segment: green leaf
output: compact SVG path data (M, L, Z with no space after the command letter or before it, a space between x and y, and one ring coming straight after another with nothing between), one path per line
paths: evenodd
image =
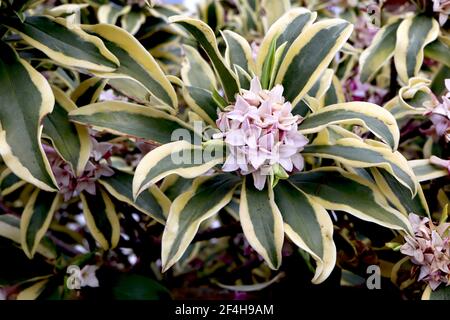
M254 250L262 256L271 269L278 269L281 264L282 255L281 252L284 239L284 233L283 220L280 211L277 206L274 199L273 190L267 187L260 191L254 187L252 179L245 178L241 192L239 215L244 234L246 238Z
M164 213L170 206L170 201L156 186L152 186L148 192L141 193L135 201L133 200L132 187L133 176L127 173L119 171L115 171L115 174L109 177L102 177L99 181L111 195L117 199L126 203L145 213L164 225L166 218Z
M396 47L394 57L395 65L400 79L406 84L409 78L411 78L417 75L422 65L424 54L423 49L424 51L425 46L433 41L438 37L439 31L439 23L433 18L423 14L410 17L403 20L398 28L397 32Z
M432 42L428 45L425 47L424 52L425 56L441 63L448 67L450 67L450 48L445 42L438 38L438 39Z
M261 77L261 85L263 89L269 89L270 81L272 77L274 71L276 52L276 39L273 39L266 56L264 62L262 66Z
M85 32L78 26L74 24L69 24L64 18L54 18L46 16L32 16L26 18L25 23L20 23L15 20L7 21L6 24L17 30L28 43L37 49L43 52L53 60L65 66L88 69L93 71L108 72L114 71L120 64L118 59L108 50L100 39Z
M173 16L169 18L170 22L179 24L192 34L192 35L200 44L207 54L219 78L228 101L234 101L235 95L239 92L239 88L236 76L227 66L219 51L214 33L209 26L202 21L184 16Z
M185 54L182 64L180 74L181 72L181 77L185 86L190 86L200 88L207 90L211 90L217 87L216 79L215 75L213 71L207 62L203 59L198 50L188 45L184 45L183 50Z
M381 67L387 63L394 54L396 42L396 33L401 21L397 21L382 27L377 33L369 47L363 51L360 57L359 64L361 69L360 76L361 82L369 82L381 68Z
M353 28L351 24L344 20L338 19L329 19L320 21L305 29L294 41L287 52L276 77L275 84L282 84L284 88L284 97L294 105L302 99L305 94L309 91L340 49L351 35Z
M120 65L115 72L110 72L96 73L97 76L112 79L127 79L136 82L143 87L161 103L166 105L172 109L178 109L178 103L176 93L173 87L154 58L150 54L139 42L139 41L126 31L116 26L104 24L99 24L95 25L89 25L82 26L85 30L101 38L106 46L120 61Z
M411 195L415 195L417 191L417 186L418 182L413 172L410 168L406 160L399 152L395 152L383 146L372 146L355 138L345 138L339 140L333 145L309 145L304 148L303 154L310 154L319 157L333 159L346 165L358 168L380 167L385 169L401 183L411 191Z
M421 216L428 217L430 214L426 200L420 185L419 186L417 195L412 198L408 189L401 184L387 172L382 169L378 169L372 168L372 172L377 184L382 192L391 203L401 212L406 215L410 213L414 213Z
M214 127L216 126L215 121L218 117L217 110L219 107L215 100L214 101L213 93L205 89L200 88L196 87L185 86L183 89L183 96L188 106L204 120L205 122Z
M321 283L328 277L334 268L336 260L336 248L333 241L333 224L327 212L322 206L315 202L301 190L288 181L280 181L274 189L275 201L283 217L285 233L295 244L307 252L313 257L317 264L316 273L313 279L313 283Z
M348 102L325 107L305 118L299 125L299 129L303 134L318 132L329 125L338 124L350 124L363 126L370 130L376 136L390 145L393 150L397 149L400 135L398 126L396 121L392 114L381 107L371 103L363 102Z
M23 60L19 58L13 49L1 41L0 43L0 153L5 163L18 177L47 191L56 191L56 183L49 164L41 146L41 122L46 115L52 111L54 103L54 97L50 87L44 77Z
M135 274L121 274L113 283L112 293L115 300L166 300L170 299L170 293L166 288L156 281L148 277L143 276Z
M179 119L164 112L153 108L125 102L115 101L108 101L106 102L101 102L82 107L69 113L69 117L71 121L85 125L93 126L101 130L105 130L114 134L131 136L153 141L163 144L172 141L172 134L176 133L176 130L184 130L187 134L191 134L189 138L194 139L193 129Z
M97 195L93 195L84 192L80 194L83 207L83 211L87 226L95 240L99 243L101 247L105 250L111 249L117 246L120 236L120 226L118 214L116 212L115 207L107 193L97 186Z
M407 218L402 214L389 206L386 200L376 186L368 181L356 175L347 173L342 170L335 167L326 167L316 170L292 175L288 180L301 190L309 195L321 205L327 209L332 210L345 211L363 220L376 223L383 226L394 229L401 229L412 233L412 229Z
M235 175L226 173L228 174L221 174L211 177L200 177L195 180L191 188L176 198L172 203L162 239L162 265L163 272L167 270L181 258L196 234L201 223L214 215L230 202L235 189L240 181L239 177Z
M55 212L58 209L61 202L61 198L59 194L42 191L37 188L32 194L27 203L22 214L20 225L21 244L24 251L29 258L32 259L37 249L40 242L46 233Z
M21 222L19 218L11 214L4 214L0 216L0 237L3 237L13 241L19 244L21 243L21 235L20 226ZM49 259L55 259L57 255L54 247L48 245L48 242L44 244L44 241L41 241L41 243L37 245L36 252Z
M65 161L69 163L72 168L74 174L79 175L83 172L86 164L89 159L91 150L91 145L90 136L87 128L80 125L74 124L69 121L68 113L77 109L76 105L59 89L54 86L53 90L55 98L55 105L53 111L43 120L44 128L44 134L49 137L58 153Z
M166 144L155 149L150 152L144 157L136 168L133 183L133 196L136 198L143 190L169 175L176 174L184 178L194 178L203 174L215 166L223 161L223 146L220 144L212 145L206 149L201 146L191 144L186 141L181 140Z

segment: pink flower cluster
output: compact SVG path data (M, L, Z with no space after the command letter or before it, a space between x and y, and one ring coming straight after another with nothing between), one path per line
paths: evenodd
M355 29L354 33L355 37L354 42L354 47L363 49L369 47L372 43L373 39L378 32L379 28L372 24L366 16L359 16L355 24Z
M399 250L404 254L411 257L411 262L421 267L418 280L426 281L434 291L441 283L450 284L450 223L443 223L436 227L428 218L421 218L411 212L409 219L413 227L415 237L407 235L405 238L406 242Z
M290 102L285 102L283 95L283 88L280 84L269 90L263 90L258 78L254 78L251 82L250 90L242 90L242 95L237 95L235 104L226 107L224 111L219 113L219 117L216 123L221 132L214 135L214 139L223 139L229 148L226 160L222 169L228 172L237 171L244 175L252 174L255 187L261 191L264 187L267 175L273 174L275 165L280 165L286 172L291 172L295 169L302 170L304 166L304 160L300 152L308 142L307 138L298 132L298 124L302 119L299 115L292 115L292 106Z
M96 195L96 188L95 181L104 176L111 176L115 173L109 166L106 160L110 157L113 145L105 142L98 142L93 138L91 136L92 148L90 160L87 163L83 173L79 176L76 176L69 164L62 159L53 148L49 146L45 146L45 150L50 162L52 170L55 176L60 192L64 197L64 201L67 201L73 197L78 196L83 190L93 195Z
M427 114L432 122L433 124L432 130L436 135L440 137L445 136L446 141L450 143L450 79L446 79L445 83L448 93L444 96L442 96L442 104L436 98L434 102L431 102L431 107L428 103L426 106L431 110Z
M387 90L378 87L367 83L362 83L360 79L359 73L355 73L346 80L343 87L347 102L348 101L364 101L369 102L380 105L382 104L384 97L387 93Z
M450 14L450 0L433 0L433 11L439 13L439 22L442 27L447 21Z

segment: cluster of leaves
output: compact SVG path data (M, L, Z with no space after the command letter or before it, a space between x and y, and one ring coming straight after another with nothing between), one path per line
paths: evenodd
M430 116L445 92L444 80L450 77L448 23L440 17L446 9L421 3L406 3L401 7L376 7L376 27L368 11L374 4L348 1L274 1L268 0L202 1L194 19L180 6L135 1L64 3L7 0L0 2L0 153L3 163L0 179L1 204L0 227L1 245L23 259L11 242L19 244L30 261L21 264L38 266L9 275L7 267L1 271L0 281L8 298L76 298L68 286L67 266L80 265L91 278L97 267L102 293L117 298L165 298L168 292L156 280L169 284L174 277L182 288L193 272L199 284L214 282L223 288L241 292L261 289L280 279L298 256L316 285L340 272L340 284L360 285L358 275L366 264L380 264L384 275L413 298L424 289L408 260L396 252L405 237L413 237L415 231L407 217L410 213L442 221L447 215L449 169L441 165L449 155L446 135L439 134L435 119ZM269 109L281 87L283 104L290 111L282 116L296 121L295 131L306 140L298 155L305 163L295 168L279 161L267 163L267 178L262 186L256 182L258 167L253 164L253 171L225 170L226 156L233 146L228 142L221 119L256 97ZM434 291L427 288L424 297L443 296L449 293L443 284ZM242 270L246 281L228 276L231 270ZM98 282L85 280L84 285L96 286ZM370 251L372 259L360 261ZM89 298L90 289L81 290Z

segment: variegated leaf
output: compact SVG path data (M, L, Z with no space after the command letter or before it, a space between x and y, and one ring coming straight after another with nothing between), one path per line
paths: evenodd
M69 112L77 109L76 105L58 88L53 87L53 91L55 98L55 105L53 111L43 120L44 129L43 133L52 141L53 145L58 153L65 161L69 163L73 171L76 175L80 175L84 170L86 164L89 159L91 150L91 145L90 136L87 128L80 125L71 123L68 116Z
M327 209L332 210L345 211L363 220L376 223L389 228L403 230L412 233L412 228L406 216L389 206L386 200L381 193L377 186L358 176L353 174L347 173L340 169L335 167L323 167L323 168L307 172L295 174L288 179L301 190L310 196L321 205Z
M394 59L396 68L400 79L406 84L409 78L417 76L422 64L424 56L424 50L425 46L433 41L438 37L439 31L439 23L431 17L422 14L414 16L409 17L402 21L397 30L396 49L395 48Z
M345 20L337 19L329 19L318 22L307 28L296 38L288 50L276 77L275 83L284 85L284 97L295 106L312 87L323 72L328 66L334 57L350 36L354 27Z
M193 139L195 135L189 125L188 125L177 118L157 109L130 103L117 101L106 101L85 106L71 112L69 115L71 121L82 124L92 126L100 130L105 130L114 134L121 135L127 135L153 141L160 143L167 143L172 141L172 135L179 130L183 133L190 134L189 138Z
M18 177L8 168L5 168L0 175L0 194L1 196L5 196L12 193L20 188L26 184L27 182L23 180Z
M104 250L112 249L117 246L120 236L120 227L119 218L114 205L106 192L99 187L97 187L97 195L95 196L88 193L81 193L80 196L83 207L83 211L87 226L92 235Z
M193 145L185 141L176 141L171 143L166 144L155 149L150 152L144 157L136 168L133 183L133 195L135 199L142 191L170 174L176 174L184 178L194 178L201 175L223 161L223 147L221 144L213 145L208 149L198 145Z
M278 269L281 264L282 256L281 252L284 239L284 234L283 219L279 209L276 205L272 188L265 187L262 191L255 188L252 180L246 177L242 186L239 211L239 215L244 234L247 240L255 251L259 253L264 259L271 269Z
M330 217L325 209L297 187L288 181L279 181L277 185L274 189L275 201L281 213L284 223L284 229L287 236L298 246L309 253L313 257L316 262L316 272L312 282L317 284L326 280L334 268L336 261L336 248L333 239L333 225Z
M426 217L430 215L428 205L420 185L418 187L418 193L412 198L409 190L402 185L393 177L383 169L372 168L371 171L375 179L375 180L381 191L392 204L401 212L406 215L413 213Z
M187 105L207 123L215 127L216 126L215 121L218 117L217 110L219 109L219 105L216 102L213 96L213 93L205 89L197 87L185 86L183 89L183 96L185 100Z
M409 189L412 195L415 195L417 191L418 181L405 158L398 152L393 152L389 148L382 146L376 146L370 145L356 138L344 138L338 140L332 145L310 145L305 147L303 154L308 154L323 158L328 158L353 167L362 168L378 167L383 168L396 178L400 183Z
M106 81L103 79L95 77L92 77L80 83L71 94L70 97L74 103L78 106L82 106L97 102L98 99L106 84Z
M186 45L182 47L185 55L181 68L181 77L183 81L184 85L188 86L201 88L207 90L212 90L213 88L217 88L216 78L214 73L209 64L205 61L197 50L190 46Z
M172 202L159 190L158 186L151 186L148 191L140 194L135 201L133 200L132 189L133 176L124 172L116 171L115 174L109 177L103 177L99 181L113 197L134 207L140 211L148 215L160 223L164 224L166 219L166 215Z
M361 82L369 82L381 68L384 65L389 61L394 54L397 37L396 39L397 30L401 21L397 21L384 26L378 31L371 44L368 48L364 50L360 56L359 63L361 69L360 74L360 78Z
M226 60L231 69L236 65L242 68L246 73L250 74L255 73L255 69L254 62L252 54L252 50L247 40L235 32L228 30L223 31L223 36L226 43L226 50L225 54Z
M25 207L21 217L20 225L21 245L23 250L30 259L32 259L42 239L47 231L56 210L58 209L61 202L61 198L60 194L47 192L36 189L30 197Z
M435 179L449 175L448 169L441 167L432 164L429 159L421 159L419 160L412 160L408 162L414 173L417 177L418 181L422 182L431 180Z
M219 78L227 98L230 102L234 100L234 95L239 92L239 88L236 76L227 66L218 48L216 39L214 33L210 27L202 21L184 16L172 16L169 20L170 22L179 24L189 31L192 35L200 44L207 54Z
M18 244L21 244L21 233L20 229L21 219L11 214L4 214L0 216L0 237L6 238ZM40 254L44 257L48 259L56 259L57 255L54 246L50 245L49 240L45 239L48 241L40 241L42 242L36 246L36 252Z
M66 19L43 16L31 16L26 18L25 23L20 23L16 20L6 23L18 31L27 42L34 47L43 52L54 61L63 65L78 68L82 68L94 71L107 72L113 72L120 64L118 58L110 52L99 38L88 34L81 29L78 25L70 24Z
M56 183L48 161L41 146L42 121L45 116L53 110L54 102L54 97L50 86L44 77L16 54L12 48L0 41L0 106L0 153L7 166L20 178L46 191L56 191Z
M201 177L196 179L191 188L177 197L172 203L162 239L162 266L163 272L168 269L181 258L196 234L201 223L218 212L231 200L234 191L241 179L237 176L232 174L220 174L212 177Z
M262 42L258 52L256 63L256 74L262 77L264 66L267 62L267 58L269 54L272 43L274 43L274 51L284 43L286 43L285 51L287 51L294 41L304 29L311 25L317 16L317 13L301 8L295 8L288 11L273 24L267 32Z
M99 77L118 79L126 79L134 81L143 87L160 102L174 109L178 107L177 97L174 89L156 61L144 47L139 42L136 38L123 29L112 25L104 24L99 24L95 25L84 25L83 29L97 36L102 39L108 49L122 62L115 72L110 72L96 73Z
M305 134L317 132L330 125L337 124L354 124L363 126L370 130L376 136L390 145L393 150L397 149L400 135L396 120L388 111L374 104L365 102L347 102L349 103L336 104L323 108L316 112L305 118L299 126L299 130Z
M425 56L441 63L448 67L450 67L450 46L444 42L444 41L439 38L438 39L432 42L428 45L425 47L424 52Z

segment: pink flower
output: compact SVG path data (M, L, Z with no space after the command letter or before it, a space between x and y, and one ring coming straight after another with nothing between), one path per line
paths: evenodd
M433 11L439 13L439 22L442 27L447 21L450 14L450 0L433 0Z
M84 169L83 174L76 176L69 164L59 157L55 150L49 146L45 146L45 151L49 159L50 163L61 193L64 197L64 200L67 201L73 197L78 196L83 191L87 192L93 195L96 195L96 181L103 176L111 176L115 173L109 166L107 160L111 155L111 149L113 145L105 142L98 142L91 136L92 147L91 156Z
M373 40L379 29L379 28L373 25L366 16L359 16L355 24L355 40L354 47L363 49L369 47Z
M387 90L378 87L370 84L361 82L359 74L355 72L355 74L348 78L343 85L347 101L365 101L370 102L376 104L382 104L384 96L387 94Z
M129 101L127 97L121 96L116 94L113 89L109 89L101 92L99 97L99 101L125 101L125 102Z
M251 43L252 56L254 61L256 61L260 48L261 44L259 41L256 40Z
M258 78L254 78L251 82L250 90L242 90L242 94L237 96L235 104L227 107L224 111L219 113L219 117L216 123L221 132L214 135L215 139L223 139L230 150L222 169L228 172L237 171L244 175L252 173L255 187L261 191L264 187L267 175L273 174L273 165L279 165L288 172L303 169L304 162L300 152L309 141L297 131L298 124L303 119L299 116L291 114L292 106L290 102L285 102L283 95L283 88L280 84L269 90L263 90Z
M450 79L446 79L445 83L448 93L444 96L442 96L442 102L441 104L437 98L425 104L425 106L430 110L426 112L433 124L432 130L427 130L426 133L435 133L439 137L444 136L447 142L450 142Z
M411 262L421 267L418 280L427 282L434 291L441 283L450 284L450 233L450 223L443 223L437 227L432 224L428 218L423 218L411 213L409 219L413 227L414 236L409 235L405 236L405 243L399 250L404 254L411 257Z

